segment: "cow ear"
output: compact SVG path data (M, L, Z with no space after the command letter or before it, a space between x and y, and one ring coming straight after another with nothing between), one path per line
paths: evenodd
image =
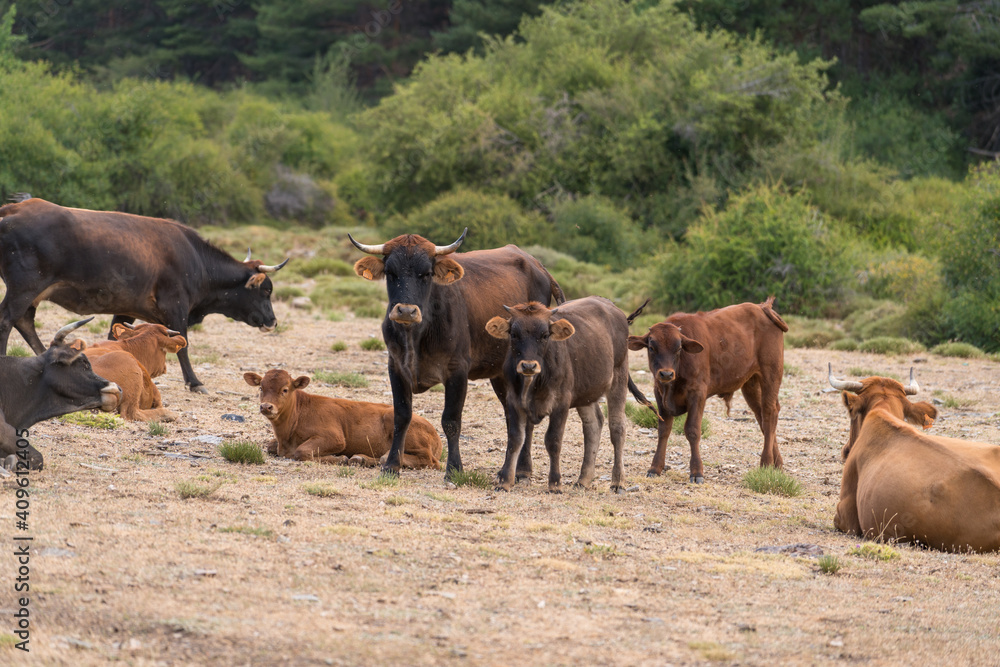
M904 417L910 422L925 429L929 428L933 425L934 421L937 416L937 409L932 405L926 402L919 402L917 403L910 403L904 407Z
M499 316L495 316L488 321L486 325L486 331L495 338L502 339L508 339L510 335L509 329L510 325L509 320Z
M852 417L857 412L860 407L861 398L856 394L847 391L843 391L842 396L843 402L849 413Z
M681 345L683 350L689 353L693 354L702 352L704 350L704 346L697 341L687 337L682 334L681 337Z
M87 346L86 342L82 339L76 339L69 344L70 348L79 352L82 352L86 350Z
M176 335L167 339L162 346L167 352L174 353L183 348L187 345L186 339L180 335Z
M438 257L434 263L433 276L434 282L441 285L448 285L461 279L464 275L464 268L456 261L448 257Z
M575 329L571 323L565 319L560 319L550 323L549 327L552 340L559 341L565 340L572 336L575 332Z
M368 280L375 281L382 279L384 272L384 261L377 257L371 256L367 256L358 260L354 266L354 270L357 275Z
M246 372L243 377L247 384L251 386L258 387L260 386L262 381L262 377L256 373L250 372Z
M121 323L119 323L112 326L112 335L117 340L125 340L134 336L138 333L137 332Z
M644 336L638 336L632 335L628 336L628 349L635 351L647 348L648 346L648 334Z
M295 389L300 389L304 388L309 385L311 379L307 376L301 376L292 381L292 387Z
M256 272L250 276L245 285L247 289L259 288L262 283L267 279L267 273Z

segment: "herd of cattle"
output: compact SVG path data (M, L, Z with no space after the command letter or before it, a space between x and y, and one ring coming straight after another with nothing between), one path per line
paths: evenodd
M275 438L266 448L271 455L323 462L381 466L385 472L398 474L401 467L440 467L442 444L435 427L412 411L413 396L441 383L445 394L441 424L447 443L446 476L462 469L459 440L469 379L488 378L504 412L508 432L506 456L495 483L503 491L532 476L531 442L534 426L549 417L544 442L550 459L548 490L561 489L560 454L568 413L574 408L583 423L584 455L577 486L591 486L604 418L600 403L604 398L614 454L611 489L622 490L626 393L657 412L658 442L648 476L662 474L667 442L675 417L687 414L684 430L691 449L690 482L705 481L699 443L706 399L719 395L727 404L739 389L764 434L760 465L782 467L776 437L786 324L773 308L773 296L761 304L739 304L705 313L671 315L641 336L629 335L629 326L642 308L627 316L606 298L591 296L567 302L557 282L535 258L514 246L455 254L466 234L453 244L440 247L417 235L403 235L378 246L349 241L366 254L354 267L361 278L386 281L388 306L383 325L393 406L350 401L305 393L310 378L277 370L243 375L247 384L260 389L260 411L271 423ZM6 285L0 316L0 453L19 468L41 469L42 453L17 444L20 433L39 421L78 410L118 410L126 420L168 421L177 417L164 407L152 378L166 371L166 353L176 352L188 388L205 391L189 364L187 328L215 312L270 332L277 324L270 304L271 274L286 264L267 266L249 255L241 263L177 222L118 213L65 208L36 198L0 207L0 276ZM938 412L930 403L909 401L918 385L875 376L859 382L836 380L830 371L829 382L842 391L851 424L834 524L839 530L870 538L904 541L950 551L1000 551L1000 447L926 434ZM113 314L109 341L89 346L65 338L89 319L62 327L46 349L35 330L34 313L42 300L50 300L73 312ZM656 402L650 403L629 378L628 351L646 349ZM30 358L6 357L7 341L14 327L38 355Z

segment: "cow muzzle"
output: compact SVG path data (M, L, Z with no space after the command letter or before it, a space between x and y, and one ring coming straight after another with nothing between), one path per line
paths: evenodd
M517 372L524 376L533 376L539 374L541 371L541 366L540 362L527 360L522 360L517 365Z
M117 408L120 402L122 393L118 385L114 383L109 383L105 387L101 389L101 403L100 410L107 412L112 412Z
M660 383L665 384L670 382L675 379L675 372L670 369L659 369L656 374L656 380Z
M272 420L276 415L274 405L269 403L261 403L259 408L262 415Z
M389 313L390 320L399 324L407 326L414 324L419 324L422 320L422 315L421 310L418 306L410 304L396 304Z

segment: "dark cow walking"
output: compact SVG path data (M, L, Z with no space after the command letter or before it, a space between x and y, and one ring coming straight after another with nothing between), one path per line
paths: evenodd
M544 442L550 458L549 492L560 492L560 455L565 425L570 410L575 407L584 425L584 458L577 486L588 487L595 477L595 463L603 421L599 398L607 396L609 428L614 454L611 489L621 490L623 474L622 448L624 439L626 390L630 387L627 343L629 322L624 313L608 300L601 297L587 297L567 302L552 310L539 303L520 304L506 309L510 316L491 318L486 327L490 335L509 343L503 372L507 385L507 418L508 440L505 462L497 477L498 490L511 490L514 463L519 454L526 424L537 424L546 416L550 419Z
M789 327L774 310L773 296L761 305L746 303L706 312L673 314L663 322L653 325L645 336L629 336L628 345L631 350L647 349L650 372L653 377L656 402L661 418L658 428L658 444L648 475L660 475L664 469L666 447L675 417L687 413L685 432L691 448L690 482L704 482L704 470L700 452L702 416L707 398L718 394L726 403L727 411L733 394L740 389L764 434L764 446L759 465L781 467L783 462L775 439L779 408L778 396L783 373L783 334Z
M249 256L242 263L199 237L195 231L175 221L120 213L65 208L37 198L0 207L0 275L8 289L0 307L0 355L5 354L11 328L15 327L38 355L45 350L34 329L34 315L39 302L49 300L75 313L106 313L115 315L112 324L133 322L136 318L165 325L186 337L188 326L201 322L207 314L219 313L269 332L277 325L270 302L272 284L267 275L285 265L267 266ZM206 391L193 372L186 347L177 352L184 379L193 391Z
M442 383L446 391L441 423L448 442L447 475L462 469L459 440L468 379L490 378L494 390L506 410L506 391L502 370L506 346L486 333L485 327L489 318L503 313L503 303L565 301L558 285L537 260L512 244L499 249L475 251L451 256L464 240L464 234L450 246L436 246L419 235L403 235L380 245L365 245L350 239L360 250L379 257L364 257L355 264L355 273L369 280L386 279L389 305L381 330L389 352L388 368L394 406L394 430L392 446L382 469L398 473L406 432L412 417L412 395ZM530 429L517 472L519 478L531 476Z
M71 348L65 341L67 334L89 322L90 318L67 325L57 332L49 347L37 356L29 358L0 357L0 458L16 454L18 434L38 422L72 412L96 408L111 412L117 407L121 394L117 386L94 373L88 360L80 351ZM43 456L29 445L19 462L31 469L42 469Z

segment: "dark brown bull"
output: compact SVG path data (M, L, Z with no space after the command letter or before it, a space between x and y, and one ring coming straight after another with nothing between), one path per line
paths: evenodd
M507 342L508 349L504 365L504 376L508 387L506 408L508 439L505 462L497 477L497 490L511 490L514 476L514 464L519 455L527 424L536 424L549 417L544 443L550 457L549 492L561 491L560 456L565 425L570 409L575 408L583 423L584 439L584 458L576 486L589 487L595 476L595 464L603 422L599 399L606 396L610 434L614 450L611 490L618 491L622 488L623 470L622 450L624 438L626 390L630 387L627 343L629 320L612 302L601 297L588 297L564 303L553 310L534 302L506 308L509 317L493 317L485 327L490 335Z
M0 307L0 356L4 355L12 326L16 329L38 355L46 350L35 332L34 315L39 302L49 300L75 313L106 313L115 315L112 324L130 323L137 318L171 327L186 337L188 326L201 322L207 314L219 313L269 332L276 324L270 301L272 283L268 275L285 265L267 266L249 256L242 263L201 238L195 231L175 221L111 212L66 208L38 199L29 200L0 207L0 276L8 288ZM177 352L185 382L195 391L206 391L193 372L186 347Z
M931 435L923 432L933 424L938 411L928 402L911 402L908 397L920 391L911 368L909 385L885 377L869 377L862 381L843 381L833 378L831 365L829 379L832 386L843 391L843 401L850 416L850 434L842 453L844 465L840 496L833 523L838 530L870 539L882 539L915 543L946 551L1000 551L1000 448L992 444Z
M664 467L667 442L676 416L688 413L684 429L691 448L690 482L703 483L704 469L700 452L702 417L707 398L718 395L726 402L727 412L733 394L740 389L764 434L764 446L759 465L781 467L783 463L776 440L776 428L780 406L778 398L783 372L783 334L789 328L773 308L773 296L762 304L743 303L707 312L673 314L663 322L653 325L645 336L628 336L628 347L633 350L647 349L650 372L653 377L656 402L661 419L658 426L658 445L647 476L661 475Z
M355 265L356 274L369 280L387 279L388 309L381 328L389 354L388 372L393 396L394 420L393 443L382 470L398 474L406 433L412 418L412 396L443 383L446 399L441 422L448 444L446 476L463 468L458 444L468 380L488 377L506 412L506 389L502 368L507 346L485 332L487 320L503 313L503 304L536 301L548 304L553 297L559 303L565 301L560 287L536 259L515 246L452 255L464 239L465 233L450 246L437 246L418 235L402 235L380 245L366 245L350 239L359 249L374 256L362 258ZM531 478L530 426L516 476Z

